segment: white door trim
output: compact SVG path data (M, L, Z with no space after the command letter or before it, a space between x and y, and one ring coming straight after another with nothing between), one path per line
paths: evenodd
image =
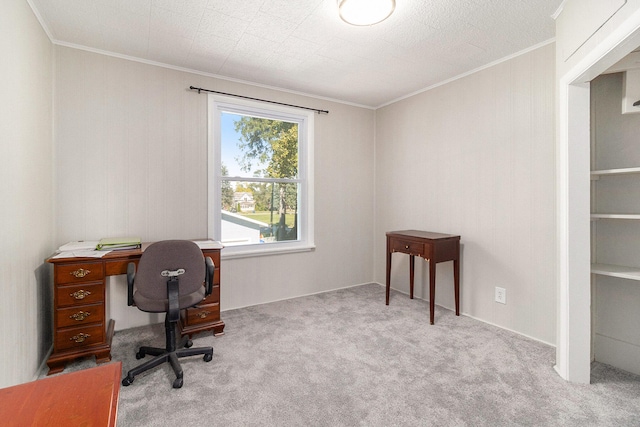
M558 309L556 363L555 368L561 377L572 382L590 383L591 331L590 241L590 175L589 82L640 45L640 9L631 15L594 48L577 64L563 76L559 76L558 100L557 164L558 274Z

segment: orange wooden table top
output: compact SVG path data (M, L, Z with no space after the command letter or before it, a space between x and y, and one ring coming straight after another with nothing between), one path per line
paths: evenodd
M6 388L0 389L0 423L4 426L84 426L91 427L116 425L119 392L122 367L121 361L75 372L64 374Z

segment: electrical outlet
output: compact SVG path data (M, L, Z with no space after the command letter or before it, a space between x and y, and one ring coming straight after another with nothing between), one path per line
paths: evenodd
M499 303L506 304L506 289L504 288L499 287L495 287L495 301Z

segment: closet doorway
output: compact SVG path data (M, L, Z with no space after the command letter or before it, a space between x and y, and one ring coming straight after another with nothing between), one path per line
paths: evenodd
M601 42L572 69L559 79L557 188L558 196L558 272L559 276L557 345L555 370L564 378L570 381L582 383L590 383L590 364L592 359L591 272L591 184L590 82L621 60L640 45L640 13L632 16L612 34Z

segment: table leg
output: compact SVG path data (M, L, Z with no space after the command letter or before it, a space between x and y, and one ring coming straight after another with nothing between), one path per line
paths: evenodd
M426 260L430 262L429 263L429 296L430 302L429 300L430 306L430 324L433 325L434 323L435 295L436 273L436 263L430 260Z
M414 299L414 281L415 261L415 257L414 255L410 255L410 299Z
M459 276L459 259L455 259L454 261L453 259L454 275L454 283L455 303L456 315L459 316L460 314L460 309L459 305L460 299Z
M389 305L390 291L390 284L391 266L392 254L389 250L388 243L387 241L387 250L386 271L386 305Z

